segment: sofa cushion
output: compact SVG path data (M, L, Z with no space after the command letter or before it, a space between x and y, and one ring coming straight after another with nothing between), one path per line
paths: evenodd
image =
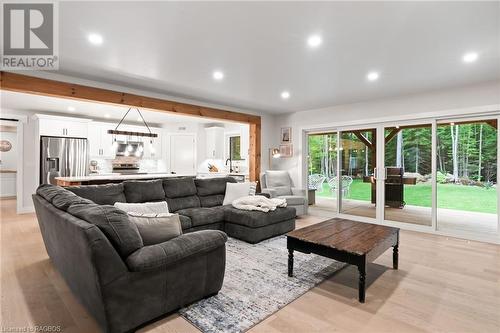
M291 187L285 186L279 186L271 188L275 191L276 196L288 196L292 195L292 192Z
M162 178L157 180L144 181L130 180L124 182L124 191L127 202L134 203L151 202L165 200L165 193L163 189L163 182Z
M200 196L199 198L201 206L202 207L210 207L221 206L223 203L225 195L221 194L214 194L216 195Z
M115 207L128 213L157 213L169 213L167 202L163 201L158 202L134 203L124 203L118 202L114 204Z
M55 195L52 200L52 204L57 208L61 210L67 211L69 207L73 204L93 204L94 202L90 200L81 197L69 191L64 191Z
M283 199L285 199L287 203L287 205L304 205L306 202L306 198L302 196L284 195L282 196L278 196L278 198Z
M218 248L224 247L227 240L227 236L223 231L205 230L182 235L166 242L150 246L146 246L135 252L127 258L126 263L131 271L149 271L158 269L162 269L194 256L199 256L204 253L212 251ZM208 270L211 268L209 263ZM199 274L203 274L206 272L201 272Z
M36 193L42 197L49 202L52 203L53 198L58 194L64 192L65 190L64 188L50 184L42 184L37 188Z
M226 184L226 190L223 202L223 206L224 205L232 204L233 201L240 198L248 196L255 196L255 190L256 182L245 182L243 183L232 183Z
M169 178L163 180L163 186L166 198L174 198L190 196L196 195L197 192L194 180L192 177L185 177L181 178L175 178L167 179Z
M195 195L191 196L175 198L166 198L167 204L168 204L169 212L174 213L178 212L180 210L190 208L195 208L200 207L200 199Z
M285 186L291 188L292 186L290 178L288 171L276 170L267 170L266 172L265 170L266 180L265 178L266 183L266 187L270 187L271 188Z
M74 204L69 207L67 211L70 214L95 225L100 228L117 250L120 255L124 258L143 246L143 242L136 225L129 220L127 213L112 206L106 205L91 204Z
M123 182L118 184L89 185L79 186L66 187L66 189L72 192L81 197L91 200L97 204L106 205L114 205L115 202L126 202Z
M188 229L192 227L192 223L190 218L187 216L183 215L179 215L179 217L181 225L182 230L184 230Z
M201 206L204 207L208 207L221 206L223 202L227 183L236 183L236 180L232 177L224 177L222 178L218 178L196 179L195 182Z
M182 231L179 215L175 214L161 213L128 213L130 219L137 227L145 246L152 245L164 242L181 235Z
M228 182L232 183L236 183L236 180L232 177L225 177L221 178L216 178L196 179L195 182L198 196L206 196L220 194L224 195L226 190L226 185Z
M227 223L231 223L246 226L252 228L256 228L265 226L289 220L295 218L296 214L295 208L291 207L282 208L278 208L274 211L267 212L253 211L249 211L237 209L231 206L232 205L223 206L225 214L224 215L224 219Z
M210 208L203 207L199 208L189 208L180 210L176 213L187 216L191 219L192 227L214 223L224 221L224 209L221 207L214 207Z

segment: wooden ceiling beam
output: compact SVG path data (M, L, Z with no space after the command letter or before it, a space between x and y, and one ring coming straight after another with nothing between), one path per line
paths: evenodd
M176 114L199 117L207 117L224 121L239 122L251 124L261 122L260 116L253 115L231 111L179 102L127 93L70 83L46 79L2 71L0 74L0 89L10 91L35 94L47 96L96 102L135 107Z
M385 137L385 144L386 144L392 140L401 130L401 128L393 128L391 132Z
M370 148L373 148L373 144L359 131L352 131L353 134L361 141L367 146Z

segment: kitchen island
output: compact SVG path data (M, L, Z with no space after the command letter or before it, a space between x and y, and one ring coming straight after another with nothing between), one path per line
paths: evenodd
M146 174L98 174L86 176L70 177L55 177L58 186L64 186L93 185L109 183L118 183L122 182L126 180L148 180L165 178L174 177L195 177L195 175L182 174L160 173L148 173Z

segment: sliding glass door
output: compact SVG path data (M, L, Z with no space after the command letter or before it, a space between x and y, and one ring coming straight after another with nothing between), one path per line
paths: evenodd
M374 176L377 160L376 136L377 132L377 128L371 128L367 129L360 129L348 130L340 132L340 146L339 150L340 174L335 180L335 184L340 200L340 213L357 216L375 218L376 216L376 181Z
M384 215L385 220L428 226L432 226L432 190L433 186L432 167L432 123L422 124L385 126L384 131L384 194L385 198Z
M475 120L448 120L438 122L437 131L437 224L438 230L442 230L481 234L492 234L498 232L498 193L497 186L498 154L498 119L494 118Z
M308 187L316 193L316 206L344 217L420 230L435 231L483 240L499 233L500 219L498 213L500 189L497 185L500 142L498 128L499 116L465 119L428 120L420 122L386 123L360 128L340 128L330 133L308 135Z
M331 133L324 133L308 134L308 174L307 181L308 185L309 203L316 207L337 213L337 207L338 209L336 188L338 147L337 143L338 133L335 132Z

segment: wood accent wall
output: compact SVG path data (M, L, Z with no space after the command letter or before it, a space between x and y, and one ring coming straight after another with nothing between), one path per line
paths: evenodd
M249 167L250 179L254 181L258 180L260 172L261 156L261 117L259 116L197 105L138 95L59 81L0 71L0 89L10 91L56 97L119 105L127 107L135 107L160 112L165 112L174 114L216 119L223 121L231 121L235 122L246 123L250 125L250 142Z

